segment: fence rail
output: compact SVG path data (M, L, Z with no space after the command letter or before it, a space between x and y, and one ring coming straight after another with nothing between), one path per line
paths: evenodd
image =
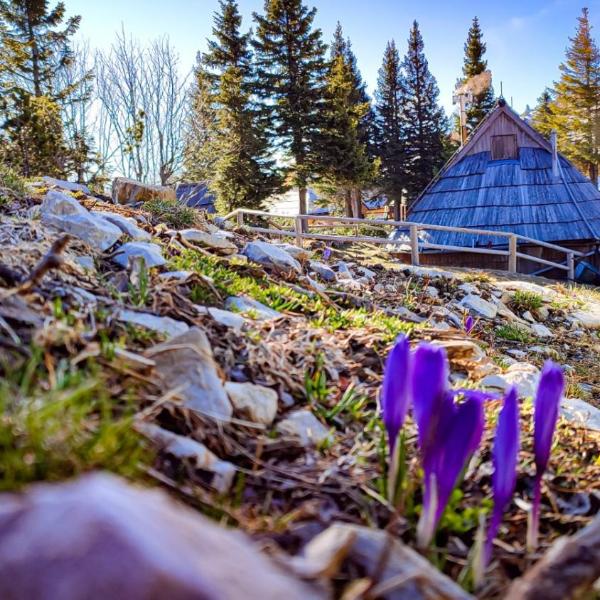
M358 230L360 226L379 229L387 227L408 229L411 260L412 265L419 266L421 250L431 250L472 253L507 257L507 270L516 274L518 258L566 271L568 279L573 280L575 276L575 257L583 257L583 253L558 245L509 232L425 224L406 221L396 221L392 220L378 221L357 218L310 215L279 215L263 211L247 209L236 209L223 218L224 222L236 218L237 225L258 233L294 238L298 246L302 247L304 239L331 241L393 245L397 246L406 245L406 241L365 235L360 235ZM507 242L507 249L445 245L419 241L419 231L442 231L506 238ZM565 254L564 262L554 262L517 251L519 242L552 250ZM279 219L291 222L289 228L261 227L249 225L245 220L245 216L263 217L272 220ZM355 227L355 235L342 235L310 232L311 223L315 229Z

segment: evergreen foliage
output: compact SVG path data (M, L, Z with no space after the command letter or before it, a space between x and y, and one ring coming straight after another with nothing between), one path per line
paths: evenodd
M464 51L463 78L459 81L460 85L470 78L483 73L487 68L487 62L484 58L486 50L486 45L483 41L483 34L479 22L478 17L474 17L468 33L467 40L464 46ZM494 108L495 102L494 91L492 85L479 94L475 94L472 101L467 109L467 128L470 133L488 113Z
M448 128L448 121L443 108L438 105L439 90L435 79L429 70L428 63L424 53L424 45L417 21L413 22L408 41L408 51L402 63L403 76L400 81L403 134L405 145L405 182L409 204L414 201L443 165L445 144Z
M57 86L56 80L58 73L68 67L74 59L69 40L79 28L80 17L76 16L65 20L65 5L61 1L51 10L48 0L0 0L0 53L3 59L0 65L1 107L5 116L0 125L3 135L11 148L6 154L25 176L41 174L65 175L69 167L69 158L72 162L77 157L68 157L67 145L64 139L61 109L66 103L78 101L78 91L84 82L76 81L65 87ZM81 153L84 148L80 142L77 152Z
M326 48L322 40L321 30L313 28L316 9L308 9L301 0L265 0L264 15L254 14L257 27L255 40L256 86L255 91L262 102L262 123L271 143L288 163L287 183L299 187L299 209L304 215L307 211L306 189L319 171L318 148L321 133L327 63L325 57Z
M399 53L393 40L387 44L382 65L379 71L377 89L375 94L376 124L376 143L377 153L381 161L380 172L380 180L383 191L394 202L396 217L399 217L399 209L405 185L405 150L404 129L402 119L402 76Z
M220 0L220 11L215 16L212 40L196 72L196 105L207 112L198 118L209 128L204 130L207 139L199 151L199 163L205 170L205 179L215 196L217 209L221 212L228 212L239 207L260 208L262 201L276 189L279 183L274 161L270 158L267 138L259 124L258 114L251 98L253 77L251 55L249 44L250 34L240 32L242 22L236 0Z
M377 162L370 158L368 150L368 120L371 110L369 97L366 92L366 88L356 64L356 58L352 52L350 42L343 38L341 27L338 23L332 46L331 59L327 73L320 148L320 171L322 175L320 186L329 196L345 198L346 215L360 217L360 189L373 181L377 169Z
M554 89L555 100L551 104L551 116L550 123L557 132L561 151L587 173L591 180L596 184L598 179L598 163L600 159L600 52L592 36L588 9L584 8L578 20L578 25L575 36L570 39L570 45L567 49L565 61L560 65L561 76Z
M552 89L546 88L538 99L535 107L532 112L532 125L544 136L549 137L554 127L553 118L554 109L553 108L554 102Z

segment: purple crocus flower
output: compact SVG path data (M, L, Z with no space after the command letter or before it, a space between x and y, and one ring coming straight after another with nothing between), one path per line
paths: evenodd
M452 391L447 388L447 362L445 350L422 343L417 349L413 360L412 381L412 393L415 419L418 427L418 437L424 475L424 487L423 508L417 531L419 547L428 547L460 474L468 460L480 443L484 426L483 401L488 395L468 390ZM465 397L459 404L455 400L459 393Z
M534 485L534 496L529 523L527 545L529 550L533 551L537 546L541 497L541 485L543 475L548 465L553 438L558 416L558 411L565 384L563 372L560 366L548 360L543 368L535 399L534 414L534 451L536 470Z
M402 427L410 404L409 387L411 354L409 341L406 336L400 334L387 358L384 374L381 396L381 404L383 420L388 436L388 440L390 451L390 456L393 456L398 435Z
M483 567L488 564L491 554L493 540L496 536L501 522L503 514L513 495L516 483L516 472L519 448L519 409L517 389L513 385L506 394L503 407L499 414L496 428L492 453L492 459L494 470L492 477L492 486L494 502L493 510L487 533L483 561Z
M323 259L327 261L330 258L331 254L331 249L329 248L325 248L323 252Z
M466 317L464 324L464 329L467 334L470 334L474 326L474 321L473 317L470 315Z

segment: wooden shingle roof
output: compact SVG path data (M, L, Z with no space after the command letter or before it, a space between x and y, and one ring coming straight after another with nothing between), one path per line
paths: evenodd
M464 147L457 152L411 207L408 218L412 222L512 232L547 242L600 239L600 191L566 159L559 155L558 177L553 174L551 144L505 104L500 103L473 133ZM507 243L505 239L466 235L461 233L432 231L429 236L434 243L467 246ZM494 135L507 133L517 135L518 159L492 160L490 142Z

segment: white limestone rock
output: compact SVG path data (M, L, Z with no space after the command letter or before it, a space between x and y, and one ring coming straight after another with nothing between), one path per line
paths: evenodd
M277 430L284 435L292 437L298 440L303 447L315 446L331 439L331 435L329 431L314 415L310 410L301 409L291 413L283 420L277 424Z
M300 274L302 271L300 263L287 252L276 245L261 241L248 242L242 253L247 256L249 260L253 261L266 267L273 267L284 270L292 270Z
M113 257L114 262L124 268L128 268L130 258L143 257L147 268L159 267L167 263L163 256L161 248L158 244L143 242L128 242L119 248L119 253Z
M236 412L249 419L254 422L269 426L274 420L277 414L278 400L278 394L273 389L250 383L225 382L225 389Z
M94 211L92 212L110 223L116 226L125 234L137 241L147 241L151 239L151 235L147 232L139 227L134 219L125 217L119 214L108 212Z
M476 315L486 319L494 319L498 312L497 306L485 300L479 296L474 294L469 294L463 298L459 304L459 306L468 310Z
M122 309L117 312L117 320L134 325L146 328L166 336L171 337L177 336L187 332L190 327L184 322L175 320L169 317L162 317L149 313L139 312L127 309Z
M225 308L235 312L244 314L249 313L250 316L259 320L267 320L276 319L282 316L281 313L247 296L241 296L233 297L233 296L226 299L225 304Z

